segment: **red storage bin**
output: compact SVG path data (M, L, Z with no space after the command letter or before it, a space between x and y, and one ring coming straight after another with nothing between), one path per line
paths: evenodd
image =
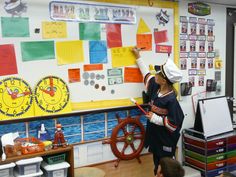
M209 149L217 148L218 147L222 147L226 145L226 138L219 139L207 142L207 141L196 138L188 135L184 135L184 141L190 144L200 147L204 148L207 147Z

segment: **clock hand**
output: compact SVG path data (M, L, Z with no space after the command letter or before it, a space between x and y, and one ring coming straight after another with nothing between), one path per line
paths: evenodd
M6 87L8 93L11 97L13 99L17 98L16 97L16 93L12 92L10 88L8 87Z
M51 93L52 92L44 89L39 89L45 93L50 95Z
M8 87L6 87L8 94L11 95L13 94L10 88Z
M42 91L47 94L49 94L52 98L54 95L54 90L53 93L50 89L50 91L43 89L39 89Z
M53 82L53 78L51 77L49 78L50 82L50 96L54 96L54 91L55 93L54 89L53 84L54 86Z
M17 98L31 94L31 92L22 92L24 93L17 94L16 97Z

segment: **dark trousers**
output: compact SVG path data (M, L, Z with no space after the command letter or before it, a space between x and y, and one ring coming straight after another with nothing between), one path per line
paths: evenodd
M154 154L153 155L154 169L154 174L156 177L157 172L160 159L160 157L158 155Z

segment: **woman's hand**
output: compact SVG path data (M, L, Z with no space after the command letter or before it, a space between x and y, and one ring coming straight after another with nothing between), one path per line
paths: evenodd
M146 114L146 116L150 121L154 113L150 111Z
M140 54L140 49L135 46L132 50L132 51L134 54L136 58L137 59L141 57Z

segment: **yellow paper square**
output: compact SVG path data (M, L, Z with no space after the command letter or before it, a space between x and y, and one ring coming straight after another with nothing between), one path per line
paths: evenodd
M83 42L84 41L79 40L75 40L77 41L70 41L56 42L56 56L58 63L58 65L71 64L75 63L84 62Z
M60 38L66 38L67 36L67 27L66 22L42 22L42 33L43 39Z
M128 66L135 65L136 64L136 60L134 55L132 51L132 48L134 47L119 47L115 48L112 48L111 50L112 66L113 67L117 67Z

